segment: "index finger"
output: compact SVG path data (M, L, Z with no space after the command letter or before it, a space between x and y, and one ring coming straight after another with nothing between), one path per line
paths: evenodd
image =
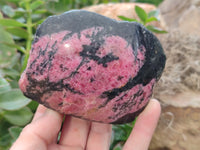
M149 146L151 139L158 122L161 111L161 107L159 102L158 101L153 99L154 100L151 100L145 109L139 116L133 129L127 141L124 146L123 150L147 150Z

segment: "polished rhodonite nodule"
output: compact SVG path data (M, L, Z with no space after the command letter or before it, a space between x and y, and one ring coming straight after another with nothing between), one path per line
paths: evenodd
M140 24L113 20L95 13L81 10L73 10L57 16L48 17L38 28L32 46L27 66L20 79L19 85L25 96L37 101L47 107L55 110L61 113L67 114L93 121L108 123L126 123L132 121L146 106L152 94L153 87L155 83L160 77L165 65L166 58L160 43L155 36Z

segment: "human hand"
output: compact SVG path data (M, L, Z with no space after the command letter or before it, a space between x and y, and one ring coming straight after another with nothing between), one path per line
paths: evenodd
M112 128L111 125L87 121L76 118L69 116L65 116L65 119L62 128L61 127L64 116L52 110L48 109L41 105L40 104L31 123L24 128L19 137L13 145L10 150L86 150L108 150L110 145L111 133ZM159 102L156 100L151 100L147 106L144 111L140 114L134 127L129 137L124 146L123 150L147 150L160 115L161 108ZM58 143L58 135L61 128L61 135Z

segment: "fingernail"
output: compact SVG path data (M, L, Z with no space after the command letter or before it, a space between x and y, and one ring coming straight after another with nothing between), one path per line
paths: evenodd
M147 112L154 110L154 109L158 109L159 108L160 110L160 105L159 101L155 99L151 99L148 104L144 111Z

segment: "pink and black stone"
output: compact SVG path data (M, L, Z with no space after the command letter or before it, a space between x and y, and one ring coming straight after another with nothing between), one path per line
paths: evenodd
M57 16L48 17L38 28L32 46L27 66L20 79L19 85L25 96L37 101L47 107L62 113L89 120L98 122L118 124L130 122L134 120L137 115L145 108L152 94L153 86L160 77L165 65L166 58L161 45L157 38L153 34L140 24L131 22L116 21L98 14L81 10L73 10Z

